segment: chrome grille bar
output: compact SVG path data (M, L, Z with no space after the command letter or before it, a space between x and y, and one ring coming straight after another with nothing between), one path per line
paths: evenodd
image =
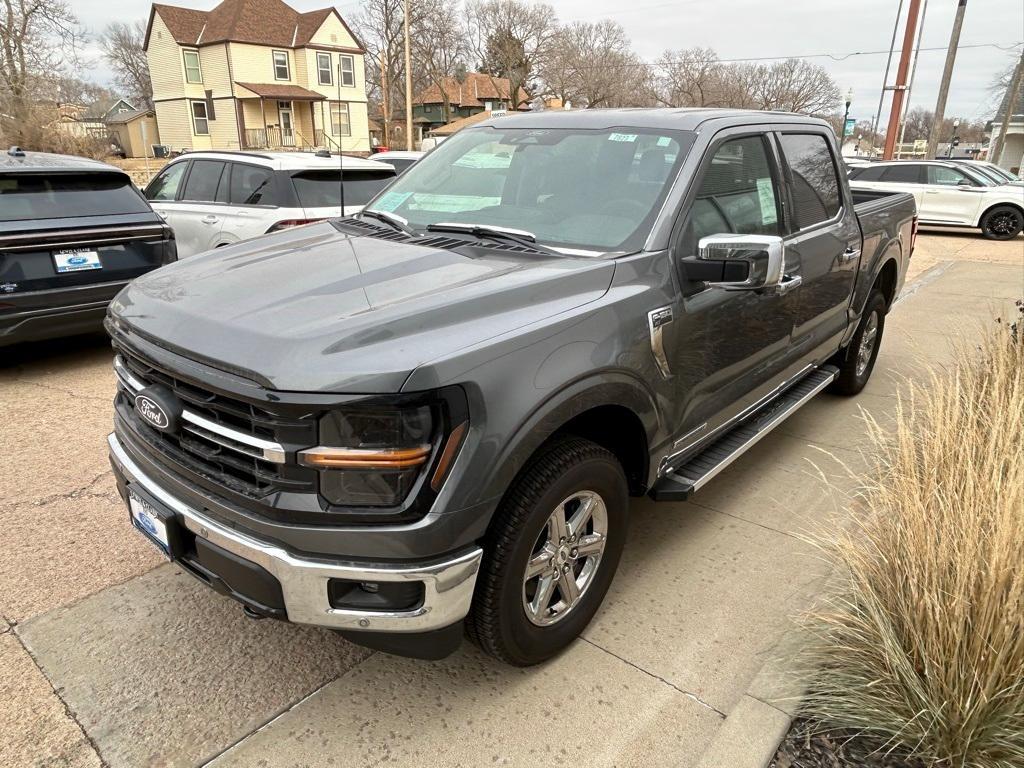
M210 420L186 408L182 412L182 419L189 423L184 429L220 446L248 456L280 464L285 463L286 453L284 447L279 443L239 431ZM125 365L120 355L116 355L113 364L115 373L124 387L131 392L138 392L146 386Z

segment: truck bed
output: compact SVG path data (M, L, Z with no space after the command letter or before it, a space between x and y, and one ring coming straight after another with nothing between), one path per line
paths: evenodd
M882 209L892 207L897 203L897 199L901 197L907 198L911 205L917 208L913 197L910 193L868 189L858 189L851 186L851 192L854 203L854 208L858 217L876 212Z

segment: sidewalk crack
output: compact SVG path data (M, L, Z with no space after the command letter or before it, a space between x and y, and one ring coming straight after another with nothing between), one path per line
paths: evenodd
M586 637L581 635L580 639L601 651L615 658L633 668L651 677L672 688L693 701L717 714L720 718L724 719L728 716L723 712L707 702L697 695L689 691L682 689L666 679L643 668L623 657L603 647Z
M726 516L739 521L747 523L771 532L788 537L797 541L802 541L800 536L784 531L773 528L763 524L732 513L726 512L715 507L700 503L691 498L687 502L702 509Z

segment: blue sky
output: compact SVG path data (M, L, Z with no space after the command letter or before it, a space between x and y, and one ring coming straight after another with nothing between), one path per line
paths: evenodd
M723 59L818 54L840 56L854 52L888 50L899 0L860 0L856 3L825 0L636 0L636 5L618 0L556 0L552 3L561 21L613 19L624 25L638 54L650 61L667 48L713 47ZM996 104L990 87L996 75L1017 59L1014 50L999 50L1024 41L1024 4L1019 0L969 0L960 45L967 46L959 50L946 113L975 118L990 116ZM911 107L934 108L948 38L957 4L956 0L925 0L927 5L922 47L943 50L922 51L911 95ZM843 91L853 88L852 117L866 120L876 114L886 55L851 56L839 62L825 56L811 59L827 68ZM138 0L72 0L73 8L88 30L97 34L109 21L147 18L150 4ZM91 45L85 53L93 58L92 78L102 82L109 80L109 73ZM172 4L205 9L213 8L217 0L164 0ZM344 0L336 5L344 17L356 16L361 5L358 0ZM300 11L326 6L324 0L289 0ZM889 111L887 95L881 122Z

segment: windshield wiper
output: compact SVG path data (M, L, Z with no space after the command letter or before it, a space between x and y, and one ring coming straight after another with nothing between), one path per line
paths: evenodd
M484 224L453 222L440 222L427 225L426 230L432 232L454 232L471 234L480 239L502 239L512 242L529 249L556 256L562 256L566 255L553 249L537 243L536 236L528 231L492 225Z
M387 223L395 229L411 236L417 236L417 233L400 217L394 214L365 209L358 213L358 217L369 217Z

